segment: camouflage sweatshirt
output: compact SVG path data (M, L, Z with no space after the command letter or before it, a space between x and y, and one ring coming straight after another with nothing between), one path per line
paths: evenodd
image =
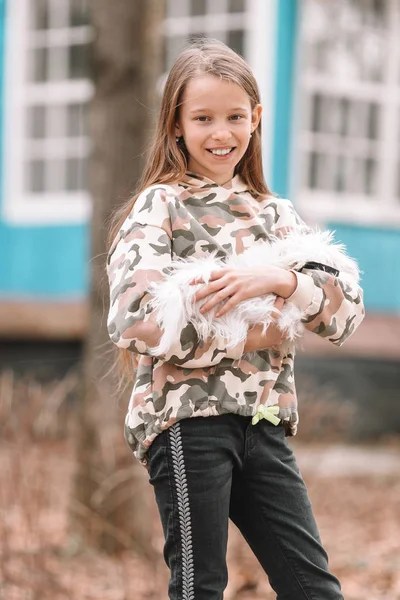
M168 267L173 259L202 256L215 250L221 258L235 252L239 253L252 245L268 241L272 235L281 237L291 230L306 227L289 201L272 197L254 198L238 175L222 186L204 177L188 172L181 183L153 185L141 193L111 246L107 266L110 287L109 334L115 345L139 355L138 368L125 423L126 440L138 459L146 466L146 451L159 433L181 419L232 413L254 417L260 404L273 407L284 424L288 436L297 432L298 417L294 373L294 351L282 353L277 350L263 350L248 355L244 354L244 342L233 348L227 348L227 340L216 337L200 343L192 324L185 325L167 355L151 356L149 350L157 346L162 335L149 293L149 284L168 276ZM339 346L351 335L363 318L364 310L361 290L355 281L353 286L321 270L297 273L298 285L290 300L307 313L304 322L307 329Z

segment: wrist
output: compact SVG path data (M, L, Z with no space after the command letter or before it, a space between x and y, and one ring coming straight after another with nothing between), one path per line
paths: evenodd
M288 298L295 292L297 288L298 282L296 274L292 271L288 271L282 268L279 276L278 281L275 292L277 296L279 296L284 299Z

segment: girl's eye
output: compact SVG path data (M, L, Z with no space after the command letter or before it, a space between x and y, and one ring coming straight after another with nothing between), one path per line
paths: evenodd
M243 115L242 115L236 114L238 115L233 115L231 116L231 120L233 120L237 121L242 119L243 117Z
M200 116L195 119L201 122L205 122L210 118L206 116Z

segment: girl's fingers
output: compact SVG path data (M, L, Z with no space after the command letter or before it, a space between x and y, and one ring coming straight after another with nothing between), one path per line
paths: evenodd
M211 272L210 274L209 281L214 281L221 278L222 277L228 272L228 269L219 269L221 270ZM189 283L189 285L194 285L202 283L205 283L203 277L199 277L192 279Z
M216 292L217 292L223 288L223 285L208 284L196 292L195 297L195 301L197 302Z
M230 297L228 301L225 303L223 307L221 307L215 315L218 318L222 316L235 307L241 300L235 295Z
M277 296L275 301L274 304L275 308L279 309L277 310L282 310L285 301L282 297L278 296Z
M216 306L221 302L227 298L234 295L236 290L231 286L227 286L222 289L217 293L200 308L200 312L203 314L207 312Z
M210 277L210 281L215 281L213 280L219 279L225 275L228 271L228 269L219 269L221 270L211 272Z
M196 302L208 296L209 295L219 291L226 287L228 282L221 278L206 285L201 289L196 292L195 297Z
M276 319L277 318L280 316L278 312L277 311L281 312L283 308L285 300L279 296L277 296L275 301L274 304L274 310L273 315Z

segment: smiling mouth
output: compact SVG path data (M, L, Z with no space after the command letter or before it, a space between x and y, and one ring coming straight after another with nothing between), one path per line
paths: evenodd
M208 149L207 150L207 151L216 156L227 156L232 153L235 149L235 147L230 147L226 148Z

